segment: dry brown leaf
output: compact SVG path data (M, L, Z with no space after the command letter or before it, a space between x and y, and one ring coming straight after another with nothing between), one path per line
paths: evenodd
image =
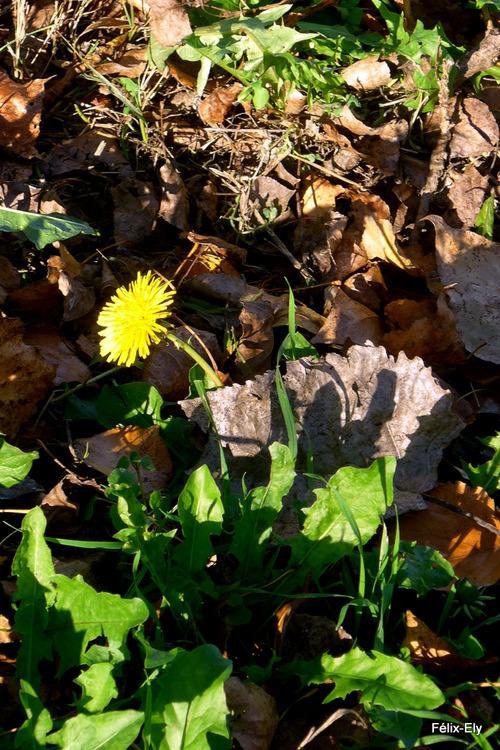
M231 715L230 726L232 734L243 750L269 750L279 721L275 700L261 686L248 682L244 682L237 677L233 676L224 682L224 687L228 708Z
M141 243L147 241L154 229L160 204L156 196L152 185L134 178L129 178L110 188L110 190L114 206L113 217L115 242L120 243Z
M469 78L479 72L483 72L494 66L497 62L500 55L500 29L493 27L488 27L483 38L480 42L478 46L469 52L461 58L457 65L459 77Z
M361 230L360 247L368 259L381 259L405 270L414 269L413 264L402 252L398 247L390 218L390 213L387 204L377 196L368 194L359 194L353 201L352 205L357 224Z
M408 357L419 356L427 362L449 364L462 364L466 359L466 352L456 330L456 320L441 294L438 300L396 300L388 304L385 309L385 314L388 319L399 326L400 330L394 330L386 334L381 342L390 354L397 355L400 351L404 351Z
M448 179L453 181L447 190L447 196L451 205L445 216L448 224L465 229L473 228L478 214L482 207L489 181L488 176L480 173L473 164L468 164L464 171L449 170Z
M99 64L96 67L97 72L105 76L115 75L119 74L123 77L130 78L137 78L142 75L147 66L147 47L138 47L127 51L115 60Z
M187 12L177 0L148 0L150 12L150 27L151 33L157 42L164 47L173 47L185 37L191 34L192 31Z
M9 260L0 254L0 304L4 304L9 292L10 291L19 288L21 278L18 272Z
M370 55L365 58L361 59L345 68L341 71L341 75L348 85L358 91L369 91L387 85L391 80L391 74L389 66L386 62L379 61L378 55Z
M324 344L343 346L349 338L352 343L359 344L372 343L376 346L380 343L383 333L383 326L378 314L361 303L354 300L341 289L338 289L333 305L324 325L312 340L313 345Z
M51 256L47 262L47 277L50 283L56 284L64 298L62 320L68 322L82 317L92 310L95 304L95 293L93 289L85 284L81 276L81 266L67 250L63 244L59 243L60 256Z
M0 431L4 433L8 439L13 439L24 422L36 412L38 403L45 395L48 389L52 385L56 369L54 365L48 365L40 354L34 347L25 345L22 340L24 329L23 325L19 319L0 318Z
M34 144L39 135L42 108L45 92L45 79L38 79L24 83L18 83L11 81L7 74L0 71L0 145L10 149L15 153L26 158L38 157Z
M445 286L450 307L457 320L457 331L467 350L474 353L478 358L500 364L500 244L491 241L473 232L449 227L442 218L436 215L425 216L435 227L438 271L441 282Z
M243 88L241 83L237 82L230 86L225 88L217 88L208 95L201 103L198 108L198 113L200 117L205 123L214 124L219 124L223 122Z
M46 363L57 368L53 382L54 386L65 382L69 383L74 382L83 383L90 377L90 370L79 358L70 347L69 343L62 337L56 327L43 323L32 323L27 325L23 339L24 343L32 346L36 346Z
M106 475L110 474L115 468L120 458L129 455L133 450L142 457L148 456L155 467L155 471L141 470L143 479L143 486L145 493L165 489L172 475L173 466L168 449L161 437L158 425L147 428L136 426L117 427L89 438L82 438L75 441L73 445L77 457L92 468Z
M84 481L73 475L67 475L54 487L46 494L41 503L46 518L49 525L50 533L57 535L61 533L68 535L76 532L80 527L82 522L78 517L78 512L81 505L92 500L97 493L102 494L102 490L94 480L88 480Z
M434 633L429 627L409 610L406 610L406 634L401 646L409 649L412 664L417 666L422 665L426 671L435 669L455 667L460 660L458 652L445 641Z
M189 204L187 192L183 181L178 172L172 163L168 161L162 165L159 171L162 188L161 198L158 210L158 216L170 224L183 231L188 231L189 227L188 215L189 213Z
M336 199L345 192L344 186L333 184L324 178L311 171L301 178L301 189L302 211L303 217L320 222L323 222L329 218L330 212L335 209Z
M141 373L141 380L154 386L159 392L163 399L167 401L176 401L186 396L189 391L189 371L193 365L193 359L181 349L177 349L171 342L162 341L154 347L150 355L145 361ZM189 343L206 361L210 363L210 359L206 351L198 339L204 344L216 362L219 361L221 355L216 336L212 333L189 327L193 333L182 327L171 330L178 338Z
M36 316L41 320L44 320L55 324L59 324L64 299L56 283L52 283L47 279L42 279L10 292L9 296L17 310Z
M420 545L432 547L440 552L452 565L458 578L468 578L477 586L494 585L500 578L500 537L477 524L474 520L448 509L429 502L427 510L423 510L401 519L400 524L401 539L409 541L417 541ZM500 531L500 518L495 508L494 502L482 488L472 488L461 482L440 485L428 494L475 515Z
M496 120L486 103L474 97L468 97L461 104L458 122L454 128L449 147L449 158L473 158L489 155L498 144L500 133Z
M66 173L70 171L92 168L102 164L113 168L117 171L130 171L131 168L120 146L118 139L106 134L93 130L80 136L66 140L55 146L51 150L40 166L44 176L51 177Z
M274 346L273 321L272 305L267 301L245 301L239 316L242 331L238 339L235 365L241 377L245 380L266 371L271 365L271 357Z
M274 220L273 225L279 224L278 223L291 217L292 215L288 209L288 205L296 191L269 176L259 176L251 181L247 189L242 193L239 207L241 214L250 218L256 211L261 212L272 205L276 207L279 211L278 217Z

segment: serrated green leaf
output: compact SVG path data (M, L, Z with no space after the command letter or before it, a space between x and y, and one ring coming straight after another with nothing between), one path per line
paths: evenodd
M223 685L231 673L232 667L231 662L223 658L218 649L212 645L203 645L190 652L182 652L172 661L165 668L151 683L149 697L151 709L146 718L144 733L149 737L151 750L209 750L216 745L212 744L217 738L217 748L221 750L232 747L227 721L229 712L227 706Z
M37 451L26 453L16 447L9 444L2 438L0 438L0 486L9 488L20 482L26 477L30 470L33 462L39 456Z
M474 487L482 487L487 493L491 494L498 489L500 482L500 432L494 436L480 439L483 444L491 448L495 451L492 459L476 467L462 461L462 466Z
M392 457L377 458L372 465L365 469L350 467L341 468L328 482L327 488L315 490L317 500L311 507L302 509L307 518L300 533L286 542L292 549L290 565L303 571L310 571L313 576L319 576L325 568L351 552L357 545L358 541L349 521L344 515L336 496L337 492L344 498L360 531L363 545L373 536L381 522L380 517L392 503L393 499L392 483L397 461Z
M186 572L192 574L203 569L213 552L213 546L210 539L211 535L217 535L221 533L224 510L219 489L210 473L208 466L203 465L191 474L178 499L178 512L185 541L175 549L175 559L182 564Z
M37 507L30 511L23 520L21 528L23 535L12 565L12 574L17 577L17 591L14 597L21 602L16 614L15 623L16 630L22 637L22 642L17 659L17 674L36 690L40 684L40 676L38 672L38 664L43 658L52 659L51 643L45 631L48 620L48 608L53 601L55 594L51 582L52 577L55 573L50 551L44 539L46 520L42 510Z
M89 234L94 235L99 234L88 223L65 215L55 213L46 215L16 210L0 206L0 231L22 231L26 236L39 250L43 249L46 245L58 240L62 241L80 234Z
M46 735L51 731L53 724L49 711L44 706L37 693L29 683L21 679L20 684L21 688L19 693L19 697L27 716L26 720L16 733L14 747L18 750L39 750L46 747Z
M85 713L91 714L102 712L111 700L118 697L118 691L115 680L112 674L114 666L111 662L94 663L85 671L84 671L73 681L82 688L82 698L76 702L77 708Z
M67 720L61 729L47 737L47 741L50 745L54 745L63 750L128 750L137 737L143 723L144 717L143 712L132 710L114 711L97 715L87 715L81 714Z
M118 595L96 591L79 576L70 579L62 575L54 575L51 582L56 586L56 599L49 613L47 632L53 642L53 647L60 656L59 675L73 666L86 664L85 652L90 641L103 636L108 639L108 647L115 653L121 653L123 659L127 655L126 640L129 630L145 621L149 614L146 604L140 599L123 599Z
M267 542L272 532L273 526L282 507L282 499L290 490L295 477L295 463L288 447L274 442L269 448L272 460L270 480L268 486L253 489L241 503L241 515L234 523L234 535L229 551L236 556L240 564L237 574L245 578L257 578L262 572L264 558L267 547Z
M321 658L321 671L315 676L309 676L308 683L316 684L331 680L335 681L335 688L328 696L325 703L337 698L344 698L353 691L361 691L361 703L379 705L388 710L400 711L425 709L430 710L435 709L443 703L445 698L442 692L429 677L419 672L411 665L395 657L376 652L366 653L357 647L340 657L335 658L325 653Z
M415 747L420 735L423 722L420 717L414 716L398 711L387 711L378 706L374 706L369 712L372 725L378 731L401 740L406 748L410 749Z
M453 567L438 551L428 547L418 546L416 542L406 542L402 541L399 548L402 558L402 562L397 575L397 584L404 588L412 588L420 595L424 595L434 589L445 587L455 578Z
M476 218L475 227L477 233L492 241L493 235L495 212L494 213L495 205L495 199L494 195L490 195L484 202Z

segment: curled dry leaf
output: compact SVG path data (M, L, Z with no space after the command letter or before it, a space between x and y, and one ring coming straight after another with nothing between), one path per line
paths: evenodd
M167 446L160 436L158 425L147 428L136 426L126 426L114 428L89 438L84 438L76 440L73 445L77 457L89 466L108 476L115 468L120 458L129 455L133 451L137 452L141 458L148 456L155 467L155 471L142 470L144 492L150 492L163 489L167 486L173 472L173 466Z
M208 95L201 103L198 108L198 113L200 117L205 123L214 124L219 124L223 122L243 88L241 83L237 82L230 86L225 88L217 88Z
M269 750L278 724L279 718L275 701L261 686L248 682L244 682L237 677L231 676L224 684L227 704L231 715L230 724L232 734L243 750Z
M467 578L478 586L492 585L500 579L500 537L478 524L472 519L441 506L429 502L427 509L406 516L400 520L400 533L403 540L414 541L437 550L450 562L458 578ZM493 500L482 488L472 488L461 482L441 485L428 494L470 513L480 518L500 531L500 519Z
M39 134L42 108L45 92L45 79L38 79L24 83L18 83L11 81L7 74L0 71L0 145L10 149L18 155L28 158L39 156L34 146Z
M360 246L368 259L382 259L406 271L414 268L410 259L406 257L398 247L390 218L390 213L387 204L377 196L368 194L359 194L353 201L352 205L357 225L361 230Z
M178 0L148 0L150 12L150 26L151 34L160 45L164 47L173 47L185 37L191 34L192 30L187 13Z
M4 433L8 439L13 439L24 422L36 412L37 404L45 395L48 389L52 384L56 370L55 366L47 364L41 355L34 347L24 344L22 340L24 329L23 325L19 319L0 318L0 431Z
M445 286L450 307L457 320L457 331L467 350L474 353L478 358L500 364L500 244L491 241L471 231L452 229L438 215L430 215L424 218L432 223L435 229L438 272L441 282Z
M371 55L356 62L341 71L341 75L348 85L358 91L369 91L387 85L391 79L391 74L389 66L386 62L379 61L378 55Z

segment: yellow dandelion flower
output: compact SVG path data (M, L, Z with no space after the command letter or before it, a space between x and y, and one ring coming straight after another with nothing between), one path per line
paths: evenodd
M131 366L135 362L137 355L142 358L149 356L151 343L157 343L161 340L159 334L166 333L168 324L164 325L157 321L164 320L169 314L169 308L173 303L175 290L148 271L145 276L138 274L137 279L127 287L120 287L112 298L103 308L96 323L104 328L99 334L102 338L100 349L101 355L109 362L115 362L119 365Z

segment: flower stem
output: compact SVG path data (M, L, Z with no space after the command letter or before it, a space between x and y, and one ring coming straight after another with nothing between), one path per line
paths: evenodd
M164 338L172 342L177 348L185 351L204 371L216 387L223 387L224 385L213 369L194 348L171 333L167 333Z
M52 399L50 403L54 403L63 399L76 392L84 387L96 382L119 370L123 369L123 366L117 366L95 376L84 382L77 385Z

